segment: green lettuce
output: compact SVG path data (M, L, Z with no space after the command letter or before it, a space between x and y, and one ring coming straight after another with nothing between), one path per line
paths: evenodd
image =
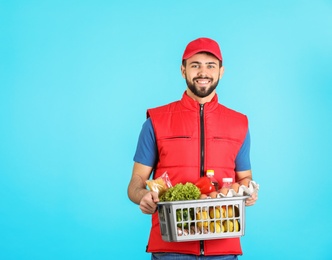
M163 202L172 201L191 200L195 200L200 198L201 193L198 187L192 183L188 182L184 184L179 183L174 186L169 188L161 195L159 199Z

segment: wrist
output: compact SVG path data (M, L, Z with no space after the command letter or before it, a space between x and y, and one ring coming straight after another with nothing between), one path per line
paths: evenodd
M141 202L141 201L146 194L149 193L149 190L143 188L144 189L140 189L142 190L138 191L137 195L137 200L139 205Z

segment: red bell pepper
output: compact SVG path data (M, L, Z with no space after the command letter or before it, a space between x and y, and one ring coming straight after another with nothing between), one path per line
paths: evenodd
M207 195L211 193L212 191L216 191L215 187L212 182L211 179L205 176L203 177L202 177L194 184L200 189L201 193L201 194L205 194Z

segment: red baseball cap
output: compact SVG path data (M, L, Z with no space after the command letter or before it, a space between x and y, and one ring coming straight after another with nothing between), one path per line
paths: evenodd
M190 42L187 46L185 50L183 55L182 60L185 60L189 58L197 53L202 52L208 52L212 54L217 57L221 62L222 60L222 55L219 46L217 42L209 38L199 38Z

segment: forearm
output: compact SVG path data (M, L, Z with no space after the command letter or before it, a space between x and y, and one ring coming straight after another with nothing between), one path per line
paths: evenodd
M236 172L236 180L234 181L238 182L241 186L242 185L248 186L249 183L252 179L252 174L251 170L247 170L245 171L240 171Z
M128 196L131 201L139 205L141 200L143 196L149 192L146 188L146 184L144 180L138 175L133 175L128 187Z

